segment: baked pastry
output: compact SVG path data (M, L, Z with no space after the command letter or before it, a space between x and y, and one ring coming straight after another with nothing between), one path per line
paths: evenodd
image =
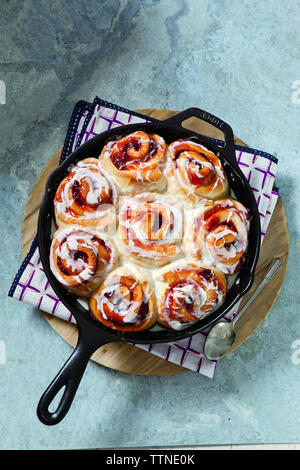
M167 161L165 173L168 181L168 192L183 202L200 203L207 203L207 199L212 200L222 198L228 195L229 191L228 181L220 160L214 153L210 151L200 144L189 140L182 140L182 139L171 143L168 147L167 152Z
M163 268L156 278L157 283L158 321L163 326L177 330L184 328L197 321L207 316L211 311L219 306L224 301L227 287L225 276L214 267L195 262L188 262L185 260L181 260Z
M92 315L105 326L119 331L132 332L150 329L156 322L163 327L180 330L204 318L221 305L225 298L227 287L226 275L236 274L241 268L248 245L248 236L250 221L247 209L239 202L228 198L229 188L227 177L218 156L191 139L173 141L167 148L164 139L157 135L138 131L107 143L102 149L99 159L87 158L70 167L70 172L59 185L54 201L55 221L59 229L54 234L50 251L50 267L57 280L78 297L86 298Z
M165 159L166 145L164 139L156 134L148 134L142 131L138 131L121 138L107 143L101 152L100 159L104 167L117 181L121 190L126 194L131 194L143 191L163 190L166 185L166 181L163 175L163 168Z
M215 266L224 273L228 275L235 274L240 270L244 260L244 255L248 246L248 234L250 223L249 214L246 208L238 201L231 199L227 199L214 202L213 206L197 209L193 213L192 217L187 222L184 239L184 249L187 255L195 259L200 259L203 263Z
M90 227L103 230L114 225L116 218L115 212L118 200L118 193L115 185L110 177L100 165L98 159L94 158L88 158L78 162L75 166L71 167L71 171L62 181L58 187L54 201L55 216L57 227L63 227L69 225L75 225L85 227Z
M165 264L176 258L182 253L180 248L182 237L183 221L181 209L177 207L172 198L164 194L154 193L142 193L131 197L126 197L120 205L119 222L119 241L118 245L119 249L125 258L131 261L152 266Z
M51 271L60 283L66 287L71 292L80 297L87 297L93 291L116 264L118 261L118 254L113 241L107 236L90 229L68 226L55 232L52 241L50 249L50 263Z
M154 324L156 320L155 301L153 293L142 272L134 268L123 267L119 267L108 275L103 283L92 295L89 301L89 308L94 317L106 326L113 329L129 332L141 331L149 328Z

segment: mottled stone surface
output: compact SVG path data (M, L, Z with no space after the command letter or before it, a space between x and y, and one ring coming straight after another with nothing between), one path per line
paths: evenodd
M300 370L300 305L299 272L300 223L296 215L299 211L299 127L300 105L293 84L300 79L300 2L293 0L281 1L199 0L54 0L50 2L2 0L0 12L0 79L6 84L6 104L0 104L1 251L0 378L0 416L1 430L0 449L58 449L137 446L268 443L300 442L299 374ZM196 106L206 109L229 122L237 135L251 146L279 155L280 163L277 181L287 211L291 240L291 252L286 281L274 308L260 328L238 350L220 362L213 380L191 373L166 377L148 377L128 375L90 363L71 409L64 421L52 428L45 427L37 419L35 410L40 396L72 350L48 325L37 310L8 298L8 289L21 260L20 237L24 208L33 183L47 161L62 144L69 118L75 103L80 99L92 100L95 95L129 108L162 107L177 109Z

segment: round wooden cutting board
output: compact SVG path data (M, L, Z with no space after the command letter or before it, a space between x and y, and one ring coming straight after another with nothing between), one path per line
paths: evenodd
M274 257L280 257L283 263L283 268L252 304L237 324L237 339L234 349L241 345L260 325L271 309L277 297L285 277L289 250L289 235L286 215L280 195L271 220L269 228L262 247L256 271L254 286L245 297L245 302L262 277L268 265ZM126 343L112 343L105 345L96 351L92 357L93 360L102 365L128 373L147 375L164 375L181 373L187 370ZM24 216L22 232L22 253L24 259L27 254L35 236L39 209L43 195L46 181L51 172L57 167L62 149L59 149L56 154L52 157L42 171L33 188L27 203ZM45 313L44 316L53 329L67 342L73 347L77 344L77 326ZM184 126L201 134L215 138L222 139L222 133L210 125L196 118L190 118ZM137 112L162 120L177 113L177 111L152 109L144 109ZM235 137L235 143L246 146L241 140Z

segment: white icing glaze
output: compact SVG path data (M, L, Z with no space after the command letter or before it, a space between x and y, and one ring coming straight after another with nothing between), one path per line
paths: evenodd
M126 168L121 168L117 168L118 171L131 171L126 169L130 167L130 165L135 165L138 161L138 168L135 167L133 171L136 174L134 178L137 182L150 182L152 178L150 178L152 170L152 160L154 153L158 152L164 152L165 142L163 138L157 135L155 141L157 147L148 153L145 153L144 159L140 159L140 154L143 151L141 150L136 151L133 146L129 146L127 153L133 160L126 160ZM117 146L119 142L119 139L108 142L106 145L105 150L103 155L105 160L111 159L112 154L117 150ZM141 146L149 144L150 138L142 136L137 139L141 141ZM162 160L157 162L156 168L164 168L164 161ZM131 135L139 134L139 132L136 132ZM147 168L149 168L145 175L144 173Z
M199 162L190 155L188 150L181 152L180 158L174 160L169 158L165 171L166 175L173 173L179 186L184 189L187 197L194 195L197 187L196 185L192 184L189 178L189 172L193 172L198 179L204 179L204 176L201 174L200 169L196 164L192 168L190 164L193 161ZM208 197L212 194L218 185L221 185L223 191L226 186L225 174L222 167L221 161L218 159L218 163L214 166L210 161L201 160L201 168L206 167L213 173L215 173L215 181L210 191L206 193L203 197L207 196ZM180 140L172 143L169 147L168 152L172 155L176 153L176 148L182 146L183 143L192 145L206 152L216 158L214 154L202 145L188 140Z
M79 223L80 219L100 219L104 220L105 216L110 212L115 212L115 206L117 202L117 191L115 185L107 172L103 169L98 164L81 161L76 165L70 167L71 171L69 179L61 192L61 201L55 199L55 207L58 220L62 213L66 221L73 219ZM74 214L71 208L76 204L73 190L74 184L80 186L84 180L88 189L86 196L86 202L89 206L94 207L92 211L82 209L84 214ZM111 194L112 203L106 203L108 194Z
M94 295L96 299L97 308L103 319L110 321L111 319L109 313L105 313L104 304L108 311L120 317L121 321L125 324L133 324L137 326L146 321L152 314L149 304L151 293L149 286L146 282L141 283L141 273L139 272L133 266L133 269L118 269L110 275L102 285L100 293L96 292ZM145 317L139 317L139 311L143 304L148 304L148 310ZM122 277L128 277L135 281L130 286L122 284ZM142 296L139 301L133 300L134 294L133 295L135 289L142 291Z
M184 260L180 260L157 273L156 279L161 285L158 290L160 298L162 319L172 328L176 330L180 330L193 323L203 318L209 313L218 307L224 300L224 293L218 287L218 282L213 270L209 266L189 264ZM201 276L201 282L199 285L192 275L199 268L211 271L211 279ZM184 304L191 305L194 321L184 321L184 316L181 311ZM173 288L165 281L164 276L167 273L173 273L174 279L178 278ZM181 279L181 273L187 271L191 271L191 277L186 278L184 273ZM172 297L172 316L169 308L169 304L170 294ZM175 315L177 319L171 318ZM210 297L207 296L210 291Z
M242 204L228 199L224 201L216 201L215 205L224 208L224 213L227 216L224 222L220 221L217 230L223 225L223 230L216 232L207 232L201 229L198 232L196 221L204 217L205 209L196 210L192 212L191 220L186 228L185 243L185 252L193 257L200 258L203 263L207 265L215 266L221 271L228 275L235 273L236 268L240 262L240 258L235 262L227 262L237 257L237 253L244 253L248 247L248 233L250 225L249 218L247 211ZM235 227L235 231L227 226L231 221ZM226 237L230 237L234 242L226 243ZM198 249L198 245L201 245L201 255L197 255Z
M179 243L182 239L183 219L181 209L175 205L171 199L156 193L145 193L134 197L128 198L124 198L120 212L119 225L123 227L128 235L128 239L124 240L129 252L144 258L148 258L154 260L160 257L155 248L158 245L174 244L177 255L180 251ZM148 210L158 213L162 208L164 220L162 221L163 232L160 231L160 237L156 239L149 239L148 230L152 230L150 223L146 225L146 231L143 223L143 219L139 220L134 214L144 213L146 203ZM144 245L148 249L144 249L139 244Z
M117 254L113 243L106 236L104 239L102 234L98 234L87 229L72 226L59 230L54 234L50 250L50 264L51 270L60 283L68 287L70 286L70 282L67 276L63 276L56 262L57 259L64 263L70 271L69 275L72 280L72 286L77 285L105 276L111 269L116 262ZM101 258L102 271L96 271L97 266L99 265L98 260L99 260L98 243L95 239L96 237L103 241L110 254L108 263L104 258ZM88 261L81 257L75 256L79 253L93 253L94 261L89 265L90 256L88 255Z

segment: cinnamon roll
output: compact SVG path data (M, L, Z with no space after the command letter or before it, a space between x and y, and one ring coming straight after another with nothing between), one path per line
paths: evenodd
M204 318L214 309L220 306L225 298L227 286L225 276L214 267L202 265L196 262L188 262L184 260L172 264L162 269L162 271L157 277L158 317L158 322L162 325L172 329L179 330L186 327L195 322Z
M94 317L106 326L113 329L129 332L134 332L148 329L156 322L155 301L153 293L148 283L141 272L135 269L130 269L126 267L119 267L108 275L106 279L103 283L92 295L89 301L89 308Z
M56 231L53 237L50 249L50 267L52 272L59 282L67 289L80 297L88 297L96 286L97 287L107 274L111 271L118 261L118 254L115 246L112 240L107 236L90 229L70 226Z
M129 194L147 190L151 191L155 190L160 191L164 189L166 185L166 181L163 175L163 168L165 159L166 145L164 139L156 134L148 134L142 131L138 131L114 141L108 142L103 149L100 156L100 160L108 172L113 175L124 193Z
M167 152L167 161L165 173L168 181L168 192L174 195L183 202L189 201L192 203L207 203L207 199L212 200L225 197L229 192L229 188L228 181L220 160L214 153L210 151L200 144L189 140L177 140L169 145Z
M112 180L105 170L100 166L98 159L92 158L88 158L78 162L75 166L71 167L71 171L63 180L58 187L54 201L55 215L56 223L58 227L63 227L67 225L76 225L86 227L91 227L103 230L113 225L115 221L115 210L118 200L118 195L116 187Z
M164 194L152 193L143 193L129 198L124 198L119 215L119 249L124 256L131 261L152 266L165 264L179 256L181 252L181 247L183 219L181 209L177 207L172 199Z
M187 224L184 239L184 249L187 255L193 258L201 260L205 263L215 266L224 273L228 275L237 273L241 268L248 245L248 233L250 225L250 220L248 210L239 202L232 199L218 200L211 207L201 208L195 211Z

